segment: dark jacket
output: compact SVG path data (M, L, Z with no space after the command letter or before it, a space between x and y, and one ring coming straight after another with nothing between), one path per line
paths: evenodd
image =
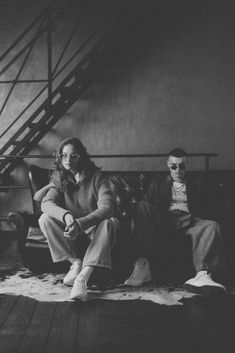
M186 175L186 191L189 209L191 214L195 217L205 218L207 217L208 201L206 193L206 184L205 179L200 178L196 179ZM171 185L172 187L172 179L169 173L168 177L164 177L158 176L154 177L146 194L146 200L151 203L158 212L163 215L167 215L171 200L172 194Z

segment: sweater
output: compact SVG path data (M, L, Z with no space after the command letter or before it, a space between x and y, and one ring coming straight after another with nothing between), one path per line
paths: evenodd
M60 222L65 223L64 218L67 213L71 213L78 222L81 228L81 232L97 224L102 220L113 217L115 214L115 202L110 189L103 173L98 170L92 174L86 175L78 183L70 182L68 190L64 191L61 190L52 183L51 183L35 194L35 199L39 200L41 196L41 210L50 217Z

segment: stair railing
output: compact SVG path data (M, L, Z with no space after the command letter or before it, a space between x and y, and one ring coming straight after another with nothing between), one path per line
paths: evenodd
M53 5L58 2L54 0L50 4L19 37L5 52L0 58L1 61L6 58L20 41L37 25L37 32L29 41L3 68L0 72L0 78L26 51L26 55L14 80L1 80L0 84L13 84L0 110L0 115L2 114L17 83L45 83L45 85L23 109L0 135L0 139L3 143L0 150L0 154L7 154L8 156L21 155L30 151L35 145L65 112L70 107L58 99L58 94L65 90L67 84L79 75L79 70L83 70L92 58L104 44L105 40L109 37L110 33L117 25L120 14L116 8L110 12L104 18L75 52L72 53L65 63L62 62L79 26L75 23L62 51L53 69L52 60L52 37L53 27L61 15L64 14L65 7L56 8L57 14ZM35 79L20 80L20 76L37 41L44 33L47 33L47 79ZM76 90L76 94L70 100L70 105L77 99L77 94L85 91L91 83L88 79L86 84L81 87L80 91ZM0 164L0 170L6 171L10 165L10 158L3 160ZM77 1L72 0L66 6L66 10ZM76 87L74 84L69 86L72 90ZM37 118L40 114L43 118ZM40 132L42 125L44 129ZM45 91L47 91L47 95L45 97ZM57 98L58 102L54 102ZM60 114L57 113L60 109Z

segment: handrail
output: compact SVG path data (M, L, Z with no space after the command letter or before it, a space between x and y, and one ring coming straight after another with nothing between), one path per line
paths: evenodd
M23 70L26 63L29 57L34 45L35 45L37 37L37 35L36 35L31 42L31 46L29 46L29 49L23 61L17 74L14 82L8 93L2 106L0 110L0 117L2 113L15 86L20 75ZM41 26L43 26L44 22L45 21L43 21L38 30L39 33ZM1 76L1 72L0 74Z
M81 45L70 58L57 73L56 70L65 52L68 47L69 42L71 41L71 36L67 42L63 51L56 64L55 68L52 71L52 68L49 70L51 74L46 80L30 80L33 82L45 82L47 83L36 95L30 103L29 103L0 135L0 139L11 129L26 112L47 89L49 93L48 96L48 101L46 102L47 106L52 104L52 100L54 96L51 91L51 84L61 73L78 55L87 45L90 41L94 39L97 34L103 29L108 19L112 18L115 11L112 11L110 15L105 17L97 27L95 31L89 36L88 40L84 41ZM12 80L0 81L0 83L14 83L14 87L18 82L24 82L24 80L19 81L16 79ZM39 35L47 29L45 26L29 43L24 49L30 45L32 41L37 39ZM47 9L42 13L47 16L48 11L52 7L48 5ZM55 16L52 21L53 23L59 16L58 14L57 17ZM48 66L50 62L51 64L51 59L48 55ZM6 150L5 146L2 146L2 151ZM68 3L68 4L75 2L73 0ZM5 103L2 108L1 111L4 109ZM15 134L10 138L15 138ZM70 34L73 35L75 30ZM27 122L31 122L28 119ZM0 73L1 74L5 67ZM34 21L34 23L38 21ZM37 18L40 19L41 17Z
M34 121L36 114L40 113L42 110L51 105L52 100L59 91L62 84L66 84L71 77L75 74L77 69L83 67L85 62L90 59L90 54L94 50L90 50L72 70L62 82L55 88L53 92L50 86L52 82L70 63L96 35L98 36L96 45L102 41L108 34L104 34L102 29L106 23L107 17L105 14L105 21L103 19L96 28L96 30L82 43L81 47L77 49L66 63L57 71L58 67L71 39L70 36L54 69L48 66L49 72L47 80L41 80L42 81L47 83L43 89L33 99L27 106L0 136L0 138L10 130L10 129L43 92L48 88L48 97L34 112L31 116L13 136L13 137L17 143L17 137L21 135L22 129L26 127L26 125ZM49 16L49 13L52 9L52 4L56 3L56 0L52 0L47 7L37 18L9 48L5 52L0 58L1 61L9 52L28 32L44 15ZM165 157L169 154L116 154L112 155L91 155L91 158L126 158ZM12 160L28 158L54 158L54 155L14 155L14 153L20 153L20 151L16 149L11 154L5 155L4 154L0 155L0 160ZM216 157L217 153L193 153L188 156L200 156L205 158L206 165L206 169L209 170L209 161L210 157ZM38 28L40 35L42 30L45 31L46 29L51 30L51 21L48 22L48 26L44 27L44 19L41 25L44 28ZM29 47L38 37L37 33L36 35L23 50ZM109 17L108 25L115 29L114 24L109 22L112 18L114 10L112 13L112 17L109 13ZM9 140L1 149L2 152L8 150L4 147L11 145ZM13 80L14 85L19 82L24 82L24 80L19 80ZM50 40L51 33L48 33L48 40ZM49 64L51 64L51 57L48 57ZM59 16L58 16L54 16L52 22ZM27 153L27 150L22 150L22 153ZM49 44L48 55L51 49ZM69 2L69 5L75 1L73 0ZM35 82L39 82L40 80L35 80ZM100 37L102 33L103 38ZM74 30L73 30L71 35L73 34ZM31 133L34 133L33 129Z
M87 54L84 57L79 63L62 82L61 84L56 87L52 93L52 98L51 96L52 100L60 90L60 87L71 79L78 67L82 67L86 61L96 49L96 47L100 45L106 37L105 37L99 41L98 42L96 46ZM48 90L48 85L49 84L45 85L33 99L5 130L0 136L1 139L13 126L21 117L27 110L39 97L47 88ZM52 79L54 81L57 77L68 65L81 51L89 42L97 33L98 32L93 32L88 41L83 42L81 46L65 64L60 70L60 71L56 73ZM41 105L21 127L13 136L13 138L17 138L22 132L28 124L30 122L34 120L35 119L35 115L37 115L39 110L41 111L41 110L45 109L47 105L47 101L41 104ZM103 21L99 26L98 30L102 29L105 23ZM2 149L8 145L8 143L2 148Z
M59 74L63 71L78 54L88 45L98 32L102 30L107 22L106 22L113 14L112 12L112 14L108 16L98 25L98 29L97 29L94 31L92 33L88 38L88 39L84 41L80 47L75 52L71 57L64 65L56 74L53 78L53 79L57 78Z
M20 185L8 185L10 186L6 185L0 185L0 190L2 190L7 189L5 190L12 189L30 189L30 186Z
M140 158L167 157L170 155L167 153L158 153L154 154L111 154L90 155L91 158ZM38 159L42 159L46 158L50 159L55 158L55 153L51 155L14 155L16 156L10 155L0 155L0 160L8 159L12 160L21 159L34 159L32 158ZM187 156L192 157L204 157L205 161L205 170L208 171L210 170L210 158L212 157L216 157L219 155L216 153L187 153Z
M19 51L15 55L3 68L0 72L0 76L2 76L3 73L7 71L7 70L30 46L31 48L32 43L42 35L48 28L47 24L45 27L42 26L36 35ZM53 10L51 6L48 6L46 10L44 11L42 16L40 18L42 17L43 18L42 22L44 22L44 20L43 16L47 16L48 12ZM60 16L62 12L61 10L61 13L57 14L53 19L52 23L54 23ZM11 50L13 49L15 45L19 43L20 42L15 42L14 46L12 46ZM20 39L21 40L29 31L23 35ZM74 1L75 0L71 0L70 3ZM4 56L1 60L0 61L3 60ZM36 24L35 22L34 25Z
M166 157L170 155L167 153L158 153L156 154L102 154L98 155L92 154L88 155L92 158L123 158L148 157ZM0 159L15 159L40 158L55 158L55 154L52 154L48 155L14 155L16 156L10 155L0 155ZM194 157L207 157L205 156L212 157L216 157L219 155L216 153L187 153L187 156Z
M133 158L160 157L166 157L170 155L167 153L159 153L157 154L118 154L106 155L108 154L102 155L90 155L91 158ZM0 155L0 160L7 159L14 159L12 160L21 159L25 159L29 158L29 159L33 158L38 159L46 159L46 158L50 159L55 158L55 154L50 154L52 155L19 155L15 156L5 155ZM187 153L187 156L192 157L205 157L205 171L209 172L209 158L218 156L218 154L216 153ZM4 190L15 189L13 190L20 189L30 189L30 186L20 185L14 185L10 186L4 185L0 185L0 191L4 192Z
M21 40L34 26L45 14L50 9L54 2L55 4L57 0L52 0L49 4L36 18L20 35L8 48L0 57L0 61L2 61L9 53Z

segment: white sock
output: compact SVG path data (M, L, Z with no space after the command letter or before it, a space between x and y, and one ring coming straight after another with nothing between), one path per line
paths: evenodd
M82 260L79 258L72 258L68 260L70 261L72 265L80 266L82 264Z
M85 266L81 271L77 277L78 280L84 280L87 284L91 275L94 270L94 267L92 266Z

